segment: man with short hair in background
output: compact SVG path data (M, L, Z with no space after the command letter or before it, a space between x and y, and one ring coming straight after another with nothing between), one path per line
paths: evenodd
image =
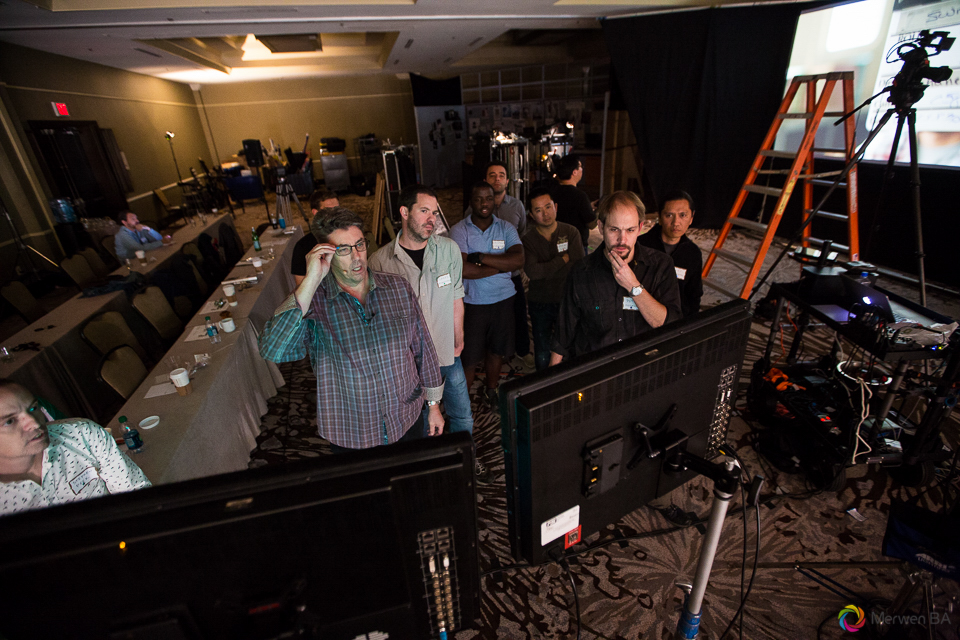
M311 230L319 243L306 255L307 275L267 322L258 340L262 358L276 363L300 360L308 355L317 381L317 422L319 435L330 442L335 453L423 438L422 411L425 401L428 408L429 436L442 433L443 421L439 406L443 390L439 362L420 307L408 282L399 275L368 270L362 218L346 208L336 207L313 219Z
M137 251L151 251L172 243L170 236L165 237L148 226L141 224L136 214L130 211L120 212L117 218L120 228L115 235L115 251L118 258L122 261L134 258Z
M639 244L665 253L671 257L674 263L681 295L681 306L684 317L698 313L703 292L701 272L703 267L702 254L699 246L687 237L686 233L692 222L695 212L694 204L691 196L686 191L676 190L667 194L660 212L658 225L638 238Z
M0 514L8 514L139 489L152 486L143 473L119 448L109 432L92 421L80 418L49 421L39 401L24 387L10 380L0 380Z
M380 249L370 258L369 265L372 270L397 274L405 278L417 296L438 357L443 384L443 400L451 432L464 431L473 434L473 418L465 375L459 356L463 348L464 289L462 274L462 259L456 241L435 234L439 208L436 193L424 185L415 184L404 187L399 196L399 210L403 225L394 240ZM479 479L486 480L489 472L478 458L475 471ZM429 428L429 408L425 407L423 413L424 429Z
M294 275L295 284L299 286L306 274L306 255L316 246L317 241L312 233L308 232L295 244L291 259L291 274ZM325 187L321 187L313 192L310 199L311 214L315 217L322 209L330 209L340 206L338 195Z
M571 225L577 228L580 234L582 245L586 249L588 245L590 230L598 226L593 207L587 194L577 187L583 176L583 167L581 159L577 154L571 153L561 159L557 170L556 177L560 185L553 190L552 195L557 206L557 220Z
M503 360L512 356L515 348L514 303L513 299L517 292L509 274L523 266L523 249L518 233L513 225L494 216L495 201L493 187L482 181L474 185L471 192L471 213L451 228L450 236L459 245L463 260L463 276L465 283L464 349L461 356L468 388L472 385L476 365L483 361L486 374L486 391L481 397L491 409L497 406L497 390Z
M530 215L534 222L522 237L525 257L524 270L529 279L528 304L533 333L534 350L536 369L541 370L549 367L552 336L564 291L565 282L571 267L585 256L578 230L571 225L557 221L557 209L549 190L541 186L530 193Z

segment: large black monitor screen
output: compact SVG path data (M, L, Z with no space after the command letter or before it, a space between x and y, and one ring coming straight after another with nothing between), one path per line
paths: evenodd
M552 547L563 549L573 531L585 538L654 498L667 493L692 478L692 473L669 475L662 471L663 455L652 459L637 452L647 450L639 424L651 430L664 423L662 433L649 435L653 448L674 443L691 453L708 459L716 455L716 447L724 440L750 327L748 304L742 300L735 300L656 330L508 384L501 388L502 440L505 451L510 538L513 555L534 564L547 560ZM638 462L632 470L627 467L635 458Z
M177 640L312 637L351 640L355 638L430 638L471 625L480 612L473 452L469 434L452 434L435 439L218 476L0 518L0 581L4 586L0 606L0 635L11 640L72 639Z

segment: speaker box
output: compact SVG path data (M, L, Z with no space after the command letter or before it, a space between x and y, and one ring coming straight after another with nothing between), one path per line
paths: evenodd
M248 167L258 167L263 166L264 162L261 142L257 139L247 139L242 141L243 147Z

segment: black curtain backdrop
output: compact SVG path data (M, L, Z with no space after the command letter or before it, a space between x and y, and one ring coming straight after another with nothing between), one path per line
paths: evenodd
M801 11L816 5L788 5L678 12L653 16L604 20L602 24L607 45L653 191L647 198L649 206L659 210L659 198L675 187L689 191L697 204L695 227L719 227L723 223L782 100L797 19Z

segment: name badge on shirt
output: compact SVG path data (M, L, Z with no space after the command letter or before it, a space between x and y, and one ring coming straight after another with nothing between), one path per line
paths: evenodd
M557 245L557 249L559 253L567 252L569 244L568 241L564 236L564 238L560 238Z
M495 250L504 250L505 248L505 241L503 240L493 240L492 243L492 249Z
M82 489L95 479L99 478L99 476L96 468L91 466L85 469L73 479L69 481L69 485L74 494L78 495Z
M684 280L685 278L686 272L687 270L683 268L678 267L674 267L677 275L678 280Z
M626 310L639 311L638 307L636 303L632 297L628 296L624 296L623 301L623 309Z
M452 279L449 273L441 275L437 279L437 285L441 288L448 285L452 284Z

